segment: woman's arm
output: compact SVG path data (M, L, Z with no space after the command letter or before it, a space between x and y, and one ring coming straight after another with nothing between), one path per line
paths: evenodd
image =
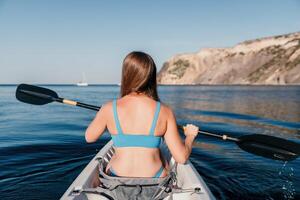
M97 141L98 138L102 135L106 128L107 124L108 105L109 104L106 104L101 107L101 108L97 113L95 117L88 127L85 133L85 138L87 142L87 143L91 143Z
M167 130L164 136L167 145L170 151L176 162L183 164L187 161L190 155L192 149L192 145L194 140L198 133L198 127L192 125L188 125L184 130L186 137L184 143L179 135L175 117L171 109L167 107Z

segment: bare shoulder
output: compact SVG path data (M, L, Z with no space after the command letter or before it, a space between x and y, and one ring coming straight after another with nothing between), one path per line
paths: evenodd
M171 107L164 103L161 103L161 113L168 118L173 117L174 116L173 111Z
M101 106L101 108L98 113L98 115L103 115L101 116L109 115L110 111L111 113L112 107L112 101L108 101L110 102L107 102Z
M112 107L112 103L113 105L112 101L110 101L106 102L105 104L103 104L101 109L106 110L113 108Z

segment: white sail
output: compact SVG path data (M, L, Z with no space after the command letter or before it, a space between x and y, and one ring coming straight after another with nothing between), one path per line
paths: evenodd
M85 75L86 74L82 73L82 80L76 84L78 85L76 86L88 86L88 83L86 81Z

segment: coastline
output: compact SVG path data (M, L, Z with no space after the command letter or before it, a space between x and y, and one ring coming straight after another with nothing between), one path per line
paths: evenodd
M158 86L281 86L279 87L286 86L300 86L300 83L297 83L293 84L158 84Z
M274 87L279 86L277 87L290 86L300 86L300 83L292 83L290 84L156 84L159 86L181 86L269 86ZM34 83L31 85L44 86L75 86L79 87L75 84L71 84L53 83ZM95 86L119 86L120 88L120 85L116 83L97 83L93 84L90 84L86 87ZM0 86L16 86L20 84L22 83L14 83L2 84L1 82Z

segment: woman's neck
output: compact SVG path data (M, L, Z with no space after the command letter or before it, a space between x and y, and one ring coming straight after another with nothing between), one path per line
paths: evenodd
M128 94L128 96L135 97L147 97L149 96L144 93L140 92L132 92Z

